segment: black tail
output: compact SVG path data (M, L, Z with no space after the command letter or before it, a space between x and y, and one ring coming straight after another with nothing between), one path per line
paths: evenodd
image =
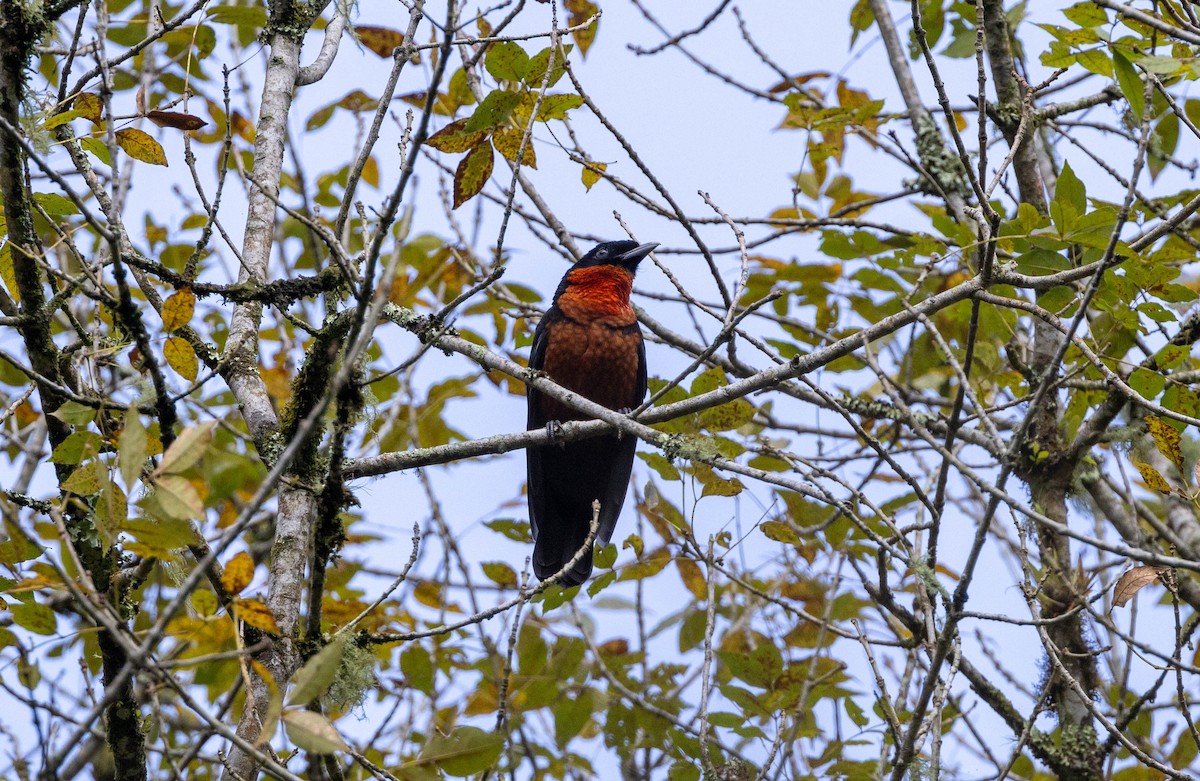
M569 563L586 541L590 527L590 518L582 524L576 523L557 523L545 524L540 528L535 544L533 556L533 566L535 575L543 581L555 575ZM573 567L564 574L561 583L564 587L580 585L587 581L593 568L593 545L589 544L587 549Z

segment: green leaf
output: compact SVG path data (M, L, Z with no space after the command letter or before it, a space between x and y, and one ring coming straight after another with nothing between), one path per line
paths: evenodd
M44 605L33 602L15 604L11 606L12 617L15 624L31 632L41 635L53 635L56 631L56 617L52 609Z
M126 493L113 479L106 479L94 508L94 520L97 531L106 547L110 547L114 544L121 525L125 523L128 516L128 502Z
M53 416L73 426L84 426L91 422L96 416L97 408L71 400L69 400L52 413Z
M421 758L435 763L439 769L452 776L468 776L480 773L492 767L500 755L503 745L503 735L499 733L487 732L475 727L460 726L447 736L436 735L429 740L421 753Z
M145 465L148 449L148 434L141 420L140 414L134 405L127 410L125 424L118 441L118 467L125 485L130 491L138 480ZM178 439L173 445L178 443Z
M1113 58L1114 74L1117 82L1123 94L1128 102L1137 122L1141 121L1145 108L1144 86L1141 78L1132 64L1121 52L1113 50Z
M157 551L169 551L185 547L196 542L197 537L190 523L186 520L161 517L157 518L138 517L126 520L122 525L122 531L127 533L143 544Z
M432 694L435 678L435 672L432 659L428 650L418 645L411 645L400 655L400 669L405 678L408 685L425 694Z
M529 64L529 55L517 44L510 41L504 41L492 45L485 56L485 68L496 80L516 82L523 78Z
M545 78L546 72L549 65L551 50L547 47L530 59L524 78L526 84L535 89L540 89ZM573 45L565 45L555 56L555 65L546 88L553 87L565 73L564 57L574 49Z
M500 90L493 90L478 105L465 126L467 132L487 130L501 124L508 119L512 112L521 101L521 93Z
M777 674L768 667L761 658L743 653L730 651L718 651L717 655L734 677L753 686L764 689L770 686Z
M1166 378L1158 372L1145 368L1137 368L1130 376L1128 380L1130 387L1144 398L1151 400L1155 399L1164 389L1166 384Z
M567 112L583 105L583 99L578 95L568 93L564 94L545 95L538 109L537 120L544 122L554 119L563 119L567 118Z
M51 463L60 464L77 464L98 454L103 440L98 433L90 431L78 431L71 434L56 447L55 447L50 459Z
M53 218L60 218L80 213L79 209L71 199L66 196L56 193L35 193L33 197L36 203Z
M790 526L782 522L774 521L767 521L760 524L760 529L767 538L777 542L795 545L800 545L802 541L794 529Z
M579 735L591 717L595 707L590 689L585 689L574 696L564 698L554 707L555 739L560 748L564 748L571 739Z
M699 414L698 419L701 426L710 431L726 431L736 429L751 421L755 413L754 407L744 399L739 398L725 404L704 410Z
M481 566L486 576L494 582L502 586L511 587L515 587L519 584L516 572L508 564L501 562L485 562Z
M1063 10L1064 16L1081 27L1093 27L1106 25L1109 21L1105 10L1090 2L1080 2Z
M77 467L66 480L61 483L61 489L80 496L90 496L100 492L100 478L98 470L103 469L103 465L97 461L90 461Z
M598 568L611 569L615 563L618 555L617 547L614 544L610 543L596 549L594 555L594 563Z
M285 710L282 716L288 737L297 747L309 752L319 754L330 754L349 749L328 718L315 712L304 710Z
M99 139L91 137L79 138L80 147L92 155L105 165L111 165L111 156L109 148L104 142Z
M1074 208L1076 215L1083 215L1087 209L1086 191L1084 183L1075 175L1069 163L1064 162L1063 168L1058 177L1055 192L1054 201L1069 205Z
M341 640L335 639L307 661L294 676L294 687L287 701L288 705L306 705L326 692L335 679L343 658L344 644Z

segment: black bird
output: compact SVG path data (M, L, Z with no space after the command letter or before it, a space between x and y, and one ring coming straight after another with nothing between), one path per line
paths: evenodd
M647 373L644 342L629 298L637 266L658 244L615 241L598 245L572 266L560 283L551 306L536 328L529 364L560 385L612 410L631 410L640 404L647 391ZM530 519L535 543L533 562L535 575L543 581L559 572L581 549L590 531L593 500L600 500L598 540L602 546L609 542L626 495L636 444L635 437L612 434L590 439L527 448L528 487ZM530 387L528 394L528 429L536 429L555 423L589 418ZM565 587L585 583L593 567L591 547L561 579Z

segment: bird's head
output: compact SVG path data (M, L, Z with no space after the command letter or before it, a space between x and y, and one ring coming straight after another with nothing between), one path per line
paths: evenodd
M634 241L623 240L602 243L596 246L575 263L563 278L555 295L555 301L563 307L572 309L581 316L586 311L592 315L622 313L632 316L629 301L633 278L639 263L657 247L657 243L638 244Z
M626 269L631 273L635 272L638 265L649 253L659 246L657 243L646 243L642 244L629 240L621 240L601 243L584 255L575 265L575 269L609 265L618 266Z

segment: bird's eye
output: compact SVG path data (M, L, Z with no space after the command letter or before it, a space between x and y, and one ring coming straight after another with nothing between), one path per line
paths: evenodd
M608 255L608 249L600 249L596 254L596 258L606 258Z

